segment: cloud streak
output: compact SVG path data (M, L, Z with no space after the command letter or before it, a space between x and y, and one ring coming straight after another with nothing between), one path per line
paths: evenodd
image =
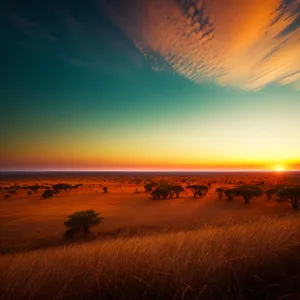
M15 26L19 28L21 30L27 35L31 37L38 38L49 41L56 41L59 39L50 33L40 25L37 23L27 18L19 16L19 15L12 14L11 16L11 20Z
M124 30L144 56L152 62L154 69L169 69L197 83L212 82L226 86L231 86L248 90L258 90L272 83L284 85L290 85L300 90L300 0L267 0L263 1L259 0L246 1L234 0L129 0L126 6L114 5L113 17L120 27Z

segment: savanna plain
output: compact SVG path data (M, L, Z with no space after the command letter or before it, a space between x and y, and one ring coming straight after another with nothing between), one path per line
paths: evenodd
M43 172L39 173L2 173L0 179L0 253L0 299L300 299L300 179L300 172L247 172L169 173L89 172L67 173Z

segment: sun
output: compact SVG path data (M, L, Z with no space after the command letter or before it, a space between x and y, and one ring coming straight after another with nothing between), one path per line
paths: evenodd
M284 167L282 166L276 166L275 168L277 172L280 172L284 171Z

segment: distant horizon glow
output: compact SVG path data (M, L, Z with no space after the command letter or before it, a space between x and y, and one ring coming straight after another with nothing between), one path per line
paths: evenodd
M284 173L293 172L300 172L300 169L290 169L288 170L280 168L280 171L277 167L276 169L271 169L22 169L0 170L0 172L80 172L118 172L142 172L140 173L147 172L170 172L168 173L177 172L189 172L193 173L202 172L212 172L210 173L219 172L263 172L276 173L286 172Z

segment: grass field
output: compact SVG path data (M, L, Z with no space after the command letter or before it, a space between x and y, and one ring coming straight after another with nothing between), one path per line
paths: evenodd
M92 233L89 238L92 239L98 236L103 237L116 237L122 232L134 234L138 231L153 233L173 229L200 228L212 222L221 224L230 219L241 221L248 219L255 219L261 216L274 216L288 214L293 214L289 205L267 200L265 196L255 200L250 205L245 206L242 199L238 198L231 202L225 199L219 200L214 190L216 186L215 184L204 198L193 198L189 191L187 195L183 194L179 199L170 199L163 201L153 201L150 196L142 192L138 194L134 193L136 187L124 187L123 191L111 185L109 194L100 193L100 189L86 192L85 188L79 191L63 192L57 196L47 199L42 199L40 194L34 194L29 197L19 191L13 198L0 200L0 253L4 253L36 249L41 247L62 245L67 242L63 236L66 229L64 223L68 215L76 211L93 209L101 213L104 218L103 223L92 229ZM142 186L137 187L142 191Z
M20 188L13 188L16 192L5 198L9 191L6 187L15 186L14 180L2 181L0 208L0 300L26 299L211 299L300 299L300 223L299 212L295 212L288 203L277 203L274 198L269 201L265 194L246 205L240 195L230 202L227 198L219 199L215 191L218 186L231 187L242 179L251 182L255 180L266 180L263 190L273 183L272 174L262 178L247 175L235 176L220 175L219 179L211 178L213 183L205 197L194 197L187 188L178 199L154 200L144 192L143 183L137 184L128 180L97 179L93 180L76 178L72 182L70 178L42 179L22 180L17 182ZM73 212L90 209L100 212L105 219L87 235L70 240L64 237L66 217ZM59 182L84 183L80 189L63 191L51 198L45 199L41 197L43 190L27 195L28 190L23 186L37 184L46 185L46 179L48 185ZM283 180L292 183L299 178L286 176ZM109 194L103 194L102 185L108 186ZM195 178L195 181L202 182L204 178ZM176 177L167 180L182 180Z
M298 216L291 216L282 218L261 218L241 224L230 222L221 226L213 225L200 230L188 230L142 237L120 238L103 241L97 241L81 245L74 245L0 257L0 274L1 299L150 299L297 299L300 295L300 258L299 254L300 234L300 221Z

